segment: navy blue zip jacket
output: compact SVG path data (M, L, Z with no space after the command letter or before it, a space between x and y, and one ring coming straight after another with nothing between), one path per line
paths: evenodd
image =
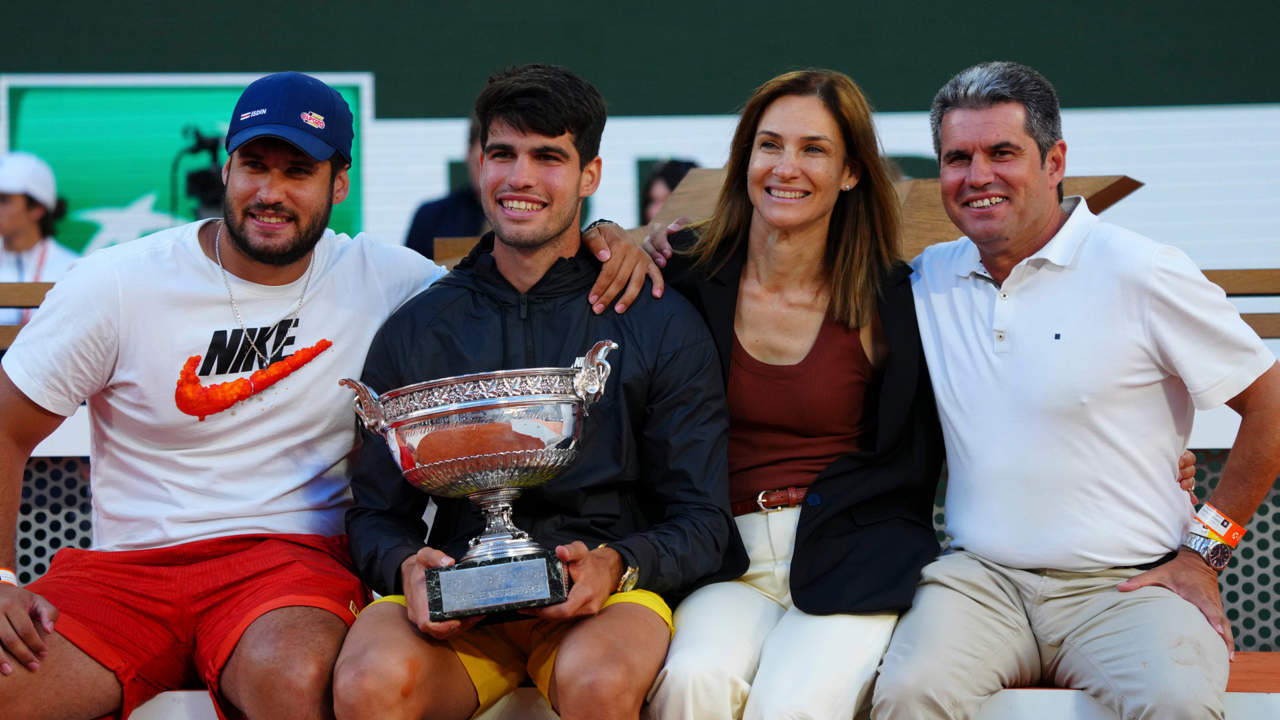
M621 346L607 357L612 369L603 397L590 408L583 427L578 461L546 486L524 492L515 505L514 521L547 548L581 539L589 548L606 541L640 572L637 586L675 600L703 582L737 576L745 569L745 555L728 507L726 454L728 419L716 347L699 314L675 291L656 301L645 290L625 314L594 315L586 298L600 265L587 251L557 261L528 293L520 294L498 271L492 256L493 236L489 233L455 270L393 313L373 339L362 380L378 393L426 380L474 372L533 367L566 367L598 341L611 338ZM366 431L352 478L354 505L346 514L351 550L359 575L380 594L402 593L399 564L422 547L427 528L422 519L428 496L404 481L383 439ZM438 500L439 504L427 543L457 558L483 526L479 510L467 500Z

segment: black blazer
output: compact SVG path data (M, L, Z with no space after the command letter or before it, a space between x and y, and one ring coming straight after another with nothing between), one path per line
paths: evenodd
M939 549L931 518L944 452L940 425L917 326L908 266L900 264L890 271L877 309L890 347L878 399L875 443L873 449L843 455L821 472L808 490L798 525L790 578L792 597L797 608L812 614L903 611L910 606L922 567L936 557ZM676 254L666 268L666 281L690 300L709 326L719 354L722 378L727 382L733 343L733 322L746 249L746 243L708 269L693 267L689 257ZM672 238L676 247L688 247L694 236L686 232Z

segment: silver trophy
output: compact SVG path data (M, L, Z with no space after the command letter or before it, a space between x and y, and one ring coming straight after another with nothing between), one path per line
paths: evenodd
M430 620L438 621L481 614L492 614L559 603L567 598L568 578L555 553L538 544L511 522L512 506L523 489L545 485L576 459L582 418L603 393L611 368L605 357L619 346L610 339L598 342L570 368L537 368L469 374L409 385L379 395L359 381L344 378L340 383L356 391L355 411L368 429L383 436L406 481L435 496L470 499L484 511L485 529L453 567L427 569Z

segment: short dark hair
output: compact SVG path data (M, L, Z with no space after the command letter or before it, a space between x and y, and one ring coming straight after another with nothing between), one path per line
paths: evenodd
M949 80L936 94L931 106L930 119L935 155L941 160L940 126L946 113L956 109L984 109L1000 103L1012 102L1022 105L1025 112L1024 129L1038 146L1042 167L1053 144L1063 138L1059 100L1055 88L1042 74L1026 65L1009 61L992 61L978 64L965 69ZM1061 181L1057 188L1059 202L1063 199L1064 189Z
M600 140L607 117L604 99L594 86L566 68L547 64L528 64L502 71L491 76L475 102L475 116L479 124L481 145L486 145L492 123L499 121L522 133L530 133L556 138L567 132L571 134L582 167L598 156Z
M51 208L41 203L30 195L24 195L27 207L41 207L45 209L45 213L38 219L38 229L41 237L55 237L55 224L66 215L67 207L65 199L61 197L56 198L55 207Z
M331 189L336 180L336 176L342 171L350 167L351 163L339 153L336 153L330 157L328 161L331 171Z
M930 119L935 155L941 158L940 126L945 113L957 109L984 109L994 105L1009 102L1021 104L1025 110L1025 130L1036 143L1043 162L1052 147L1062 136L1059 100L1053 85L1039 72L1025 65L1008 61L992 61L978 64L965 69L949 80L936 94L931 106Z

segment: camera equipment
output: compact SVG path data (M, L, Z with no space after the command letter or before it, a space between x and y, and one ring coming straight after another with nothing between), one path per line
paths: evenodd
M223 184L218 156L221 145L221 136L203 134L194 124L184 127L183 135L191 140L190 145L179 150L172 163L170 179L171 191L170 199L171 215L178 217L178 196L177 181L180 161L187 155L209 154L209 165L203 168L187 172L184 197L195 200L196 204L193 214L195 220L222 216L222 206Z

